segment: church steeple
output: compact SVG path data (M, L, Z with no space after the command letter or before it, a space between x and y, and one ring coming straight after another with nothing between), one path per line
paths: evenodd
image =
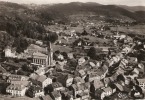
M53 57L53 51L50 41L49 44L47 48L48 58L48 66L51 66L52 65Z

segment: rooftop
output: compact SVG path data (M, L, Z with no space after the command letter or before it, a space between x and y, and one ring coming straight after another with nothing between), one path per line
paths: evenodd
M40 75L42 76L38 76L36 80L40 82L42 82L46 80L48 78L44 75Z
M26 87L24 85L18 84L12 84L8 86L7 89L8 90L16 90L21 91Z

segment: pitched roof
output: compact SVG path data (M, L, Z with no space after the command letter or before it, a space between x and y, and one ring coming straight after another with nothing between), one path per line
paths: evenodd
M59 82L55 82L51 84L53 88L56 88L63 87L61 83Z
M21 75L18 75L12 74L10 75L9 75L8 79L11 80L18 80L16 81L20 80L18 81L22 80L22 77L25 77L27 81L29 78L29 77Z
M38 76L38 78L36 80L40 82L42 82L46 80L48 78L44 75L40 75L42 76Z
M33 54L33 58L40 58L44 59L47 58L47 55L39 52L34 52Z
M21 85L28 86L30 82L28 81L11 81L11 84L17 85Z
M46 49L40 46L33 44L32 44L26 49L31 49L39 51L46 51Z
M95 88L96 89L100 89L98 88L104 87L104 83L102 81L98 80L94 80L93 84Z
M145 79L144 78L142 79L137 79L139 82L144 83L145 83Z
M44 96L42 96L42 100L54 100L48 95Z
M112 88L111 87L107 87L102 90L105 92L112 91Z
M52 91L54 92L51 92L51 95L55 98L60 97L61 96L60 92L56 91Z
M105 84L109 84L111 82L110 77L106 77L105 79L104 77L104 82Z
M74 83L79 83L77 82L85 83L85 81L80 77L75 77L74 79Z
M125 90L124 89L122 85L118 83L113 84L121 91Z
M26 87L24 85L18 84L12 84L8 86L7 89L10 90L16 90L21 91Z

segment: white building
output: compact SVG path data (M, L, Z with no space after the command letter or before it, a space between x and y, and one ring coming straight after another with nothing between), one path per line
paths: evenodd
M27 89L25 86L18 84L12 84L6 88L6 92L9 93L11 94L9 95L16 96L24 96Z
M145 79L137 79L139 83L139 86L143 89L141 90L145 91Z
M5 54L5 58L6 57L16 58L17 56L16 55L16 51L12 52L12 49L9 47L8 47L4 49Z

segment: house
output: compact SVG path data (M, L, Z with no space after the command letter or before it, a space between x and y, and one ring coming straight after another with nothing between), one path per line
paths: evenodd
M73 76L69 74L62 74L64 73L60 74L57 78L57 81L61 83L64 87L70 87L68 86L72 85L73 81Z
M82 65L86 60L85 61L84 57L80 57L82 58L78 59L78 65Z
M145 79L137 79L139 83L139 86L143 89L141 90L145 91Z
M105 96L106 95L102 95L103 91L102 89L97 89L94 93L94 97L98 99L99 100L103 100Z
M73 100L73 92L68 90L69 89L64 89L66 90L61 91L62 99L65 100L63 99L68 100Z
M49 90L48 88L49 92L56 91L61 91L65 89L65 87L63 87L63 85L59 82L54 82L48 86Z
M122 51L122 53L128 54L128 53L132 51L132 48L128 47L125 47Z
M110 77L107 77L103 79L103 80L105 87L109 87L108 86L111 82L111 81Z
M126 58L129 64L137 64L138 61L136 57L128 57Z
M111 87L107 87L102 89L97 89L95 92L95 96L101 99L102 100L106 97L112 95L113 93L113 89Z
M103 65L103 66L93 72L96 72L99 77L100 75L100 79L104 79L108 71L108 67L105 65Z
M145 66L141 63L138 64L138 69L141 75L145 75Z
M32 81L34 82L34 84L41 86L43 88L44 88L49 85L52 84L52 78L48 77L44 76L46 75L40 75L42 76L38 76L36 80Z
M116 87L116 89L120 92L125 93L129 94L127 93L131 92L131 89L129 85L127 85L122 81L117 81L119 82L115 82L114 84Z
M95 72L92 72L88 74L85 79L89 78L88 79L88 81L91 82L95 80L100 80L101 77Z
M5 54L5 58L6 57L16 58L17 56L16 55L16 51L14 50L12 50L12 48L8 46L8 48L7 46L4 50Z
M133 43L133 38L132 38L128 36L125 38L124 39L124 43Z
M52 91L54 92L51 92L51 96L53 100L62 100L62 98L60 92L56 91Z
M112 82L116 81L119 74L118 73L114 73L110 78L111 82Z
M75 77L73 80L73 84L81 84L86 82L80 77Z
M45 69L46 68L42 67L40 68L34 72L38 75L44 75L45 73Z
M32 98L35 97L39 97L44 96L44 92L42 87L33 85L34 86L32 86L27 90L26 95L27 95Z
M115 82L114 85L116 86L117 90L122 91L124 91L124 87L123 89L124 84L122 85L121 83L117 82Z
M105 95L103 96L108 96L112 95L113 91L111 87L107 87L103 89L102 88L103 92L101 95L101 96Z
M29 77L21 75L16 75L12 74L8 76L7 82L10 83L12 82L10 81L26 81L30 78Z
M95 93L96 90L99 89L103 88L104 87L104 83L102 81L98 80L94 80L91 84L90 88L90 92Z
M90 90L90 84L88 83L83 83L81 84L72 84L70 88L73 92L73 96L76 97L81 97L85 98L85 96L88 97ZM81 95L84 94L86 95Z
M82 100L88 100L90 97L89 93L81 92L83 93L79 94L79 96L81 99Z
M121 68L127 68L128 63L129 63L127 59L122 59L119 65Z
M30 79L36 80L39 75L35 73L32 73L29 75Z
M68 57L69 59L73 59L74 58L73 53L68 53Z
M86 76L87 75L85 71L83 70L85 69L82 69L78 70L80 69L76 70L74 74L76 74L74 75L80 77L84 79Z
M9 85L6 89L6 92L13 96L24 96L26 92L27 89L28 88L23 85L19 84L13 84Z

